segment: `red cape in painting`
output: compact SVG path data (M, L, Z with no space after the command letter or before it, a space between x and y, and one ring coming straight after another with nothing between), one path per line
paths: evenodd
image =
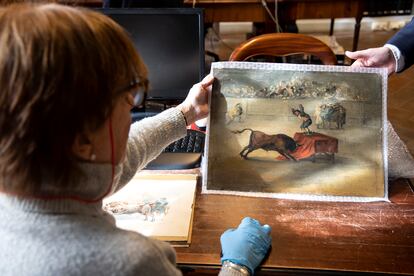
M295 151L290 153L292 156L298 160L307 158L312 156L316 153L328 153L332 154L338 152L338 139L330 136L315 132L311 134L299 133L295 133L294 138L293 138L296 142L299 145ZM275 159L282 160L286 160L285 157L280 155Z

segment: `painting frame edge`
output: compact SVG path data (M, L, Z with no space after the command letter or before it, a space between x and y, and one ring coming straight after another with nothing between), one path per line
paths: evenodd
M388 185L388 157L387 150L388 146L387 131L387 101L388 79L388 73L386 68L373 68L327 65L291 64L275 63L253 62L232 62L227 61L223 62L212 62L210 74L214 75L214 69L236 69L291 70L303 70L317 72L339 72L362 73L371 73L380 75L382 84L382 109L381 113L382 121L382 129L381 133L382 139L382 155L384 179L384 197L347 196L319 195L292 193L275 193L217 190L213 190L207 189L208 177L208 162L210 135L209 125L210 127L211 114L208 115L204 153L201 165L202 187L201 194L215 194L241 196L270 198L296 200L319 201L344 202L375 202L382 201L389 202ZM209 93L209 109L211 111L212 93Z

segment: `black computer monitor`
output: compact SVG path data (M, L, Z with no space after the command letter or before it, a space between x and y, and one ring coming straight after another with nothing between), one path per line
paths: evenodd
M173 8L169 9L151 8L144 8L140 9L101 9L102 12L110 17L119 24L124 27L131 37L138 51L148 68L149 74L150 88L147 97L148 100L183 100L187 94L192 85L200 81L204 75L204 48L203 25L203 14L201 9L185 8Z
M141 8L145 7L156 8L171 8L182 7L184 6L183 1L184 0L103 0L103 7L120 8Z

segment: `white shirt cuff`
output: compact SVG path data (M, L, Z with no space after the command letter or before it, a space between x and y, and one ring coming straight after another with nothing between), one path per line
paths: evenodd
M401 52L395 45L389 44L385 44L384 47L386 47L390 49L394 57L395 61L395 72L399 72L404 68L405 62L404 57Z

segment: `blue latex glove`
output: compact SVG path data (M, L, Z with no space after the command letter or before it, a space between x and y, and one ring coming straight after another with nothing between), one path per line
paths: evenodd
M221 262L229 261L239 265L243 265L249 269L251 274L253 274L254 270L261 262L265 256L271 244L271 235L270 237L271 227L267 225L261 226L258 221L249 217L245 217L237 229L230 229L224 232L221 237L222 255Z

